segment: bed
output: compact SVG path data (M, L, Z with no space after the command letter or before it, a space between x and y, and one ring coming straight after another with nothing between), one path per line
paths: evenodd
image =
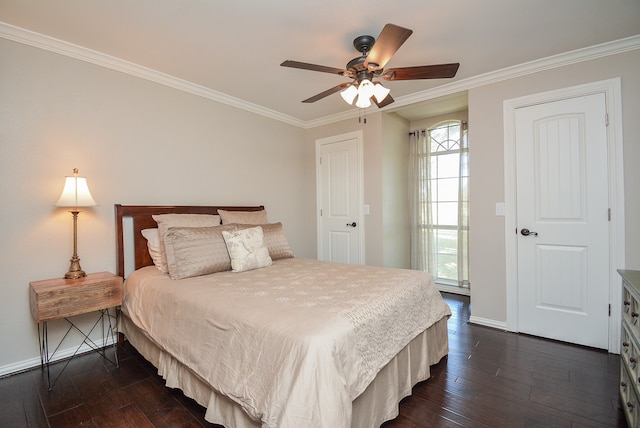
M413 385L430 377L430 367L448 354L447 320L451 313L428 274L416 271L324 262L292 256L280 223L268 223L264 206L144 206L116 204L117 274L127 277L118 331L157 369L169 388L178 388L206 409L205 420L231 428L278 427L375 427L398 416L398 402L410 394ZM169 273L152 247L149 231L161 232ZM212 268L211 260L203 262L201 255L226 251L232 265ZM168 223L165 218L177 214L184 218L203 218L215 225Z

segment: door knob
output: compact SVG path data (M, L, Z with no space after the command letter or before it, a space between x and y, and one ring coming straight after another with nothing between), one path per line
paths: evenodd
M521 229L521 233L523 236L527 236L531 235L536 236L539 234L537 232L533 232L526 228L522 228L524 229Z
M346 226L349 227L354 227L354 229L357 225L357 223L355 222L351 222L353 223L347 223Z

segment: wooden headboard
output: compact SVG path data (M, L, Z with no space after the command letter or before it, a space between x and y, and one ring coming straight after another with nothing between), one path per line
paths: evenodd
M134 263L134 269L138 269L142 267L152 265L153 263L147 249L147 243L141 233L143 229L157 227L157 223L153 220L152 215L161 214L217 214L219 209L231 211L257 211L264 210L264 206L148 206L115 204L116 232L116 245L117 275L125 277L125 257L124 238L125 234L123 222L124 218L132 217L133 223Z

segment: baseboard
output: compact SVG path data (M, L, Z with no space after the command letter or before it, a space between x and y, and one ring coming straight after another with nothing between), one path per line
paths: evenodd
M436 283L436 287L440 292L444 292L448 293L461 295L470 296L470 289L461 287L448 285L446 284Z
M507 327L507 323L490 319L476 317L472 315L469 319L469 323L476 324L484 326L502 330L509 331Z
M30 370L41 366L41 360L39 356L37 357L0 367L0 377L5 377ZM65 349L59 349L51 360L51 364L71 357L75 353L78 355L90 352L95 352L95 349L85 344L83 344L79 349L75 346ZM106 338L104 347L113 346L117 341L117 335L112 338Z

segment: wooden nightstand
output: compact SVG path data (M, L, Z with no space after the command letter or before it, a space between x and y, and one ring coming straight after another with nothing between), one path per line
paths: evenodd
M48 386L50 390L64 370L69 362L78 352L84 343L107 359L105 351L109 337L113 342L114 350L117 345L115 338L115 330L119 308L122 302L123 290L123 278L108 272L101 272L88 275L84 278L76 279L57 278L39 281L30 282L30 305L32 314L38 325L38 333L42 368L46 366ZM84 336L83 340L52 383L50 377L49 367L52 357L73 328ZM47 322L55 319L65 319L69 325L68 330L50 355L49 348ZM90 312L100 312L99 317L89 332L85 333L68 318ZM102 329L104 336L102 347L97 344L89 337L99 324ZM118 367L117 355L117 351L112 362ZM115 308L115 314L111 314L108 308Z

